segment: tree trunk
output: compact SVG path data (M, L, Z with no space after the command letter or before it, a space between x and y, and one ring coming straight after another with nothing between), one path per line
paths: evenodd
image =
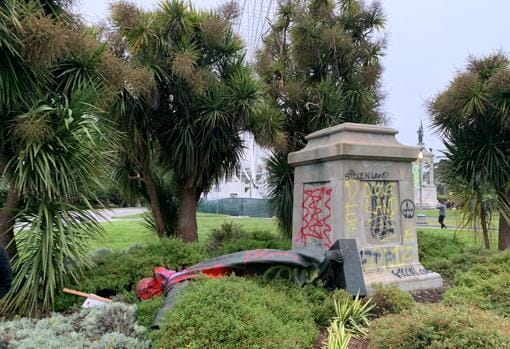
M510 216L510 212L507 212L507 220L500 210L499 220L498 243L498 249L501 250L510 249L510 220L509 222ZM510 204L510 189L506 193L507 204Z
M147 192L150 202L151 210L154 218L156 231L159 237L163 237L167 236L166 225L162 214L161 209L159 198L157 192L156 185L150 171L144 171L144 180Z
M482 204L482 210L480 215L482 228L483 234L484 244L486 249L490 249L490 242L488 228L486 213L484 209Z
M177 228L177 235L182 238L186 242L191 242L199 240L198 239L196 217L197 202L196 195L197 190L196 187L186 188L187 187L180 189L179 193L180 205L181 203L179 214Z
M17 253L17 249L15 240L14 235L14 230L16 211L20 202L18 194L13 185L11 184L6 200L3 207L0 211L0 245L4 247L7 251L10 258L12 259Z

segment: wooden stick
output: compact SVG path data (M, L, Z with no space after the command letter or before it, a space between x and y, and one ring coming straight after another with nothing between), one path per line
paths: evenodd
M79 291L71 289L65 288L63 288L63 292L80 296L93 299L98 301L107 302L107 303L112 302L112 300L108 298L101 297L93 294L86 293Z

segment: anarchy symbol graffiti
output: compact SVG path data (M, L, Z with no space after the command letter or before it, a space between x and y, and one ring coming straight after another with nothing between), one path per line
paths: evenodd
M413 218L415 214L415 205L413 201L409 199L406 199L402 201L400 207L402 215L406 218L409 219Z

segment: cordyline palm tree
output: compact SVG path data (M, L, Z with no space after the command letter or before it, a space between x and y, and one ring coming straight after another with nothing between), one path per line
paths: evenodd
M445 177L450 184L456 188L460 188L464 195L470 199L464 206L464 210L474 212L480 218L484 232L485 246L489 248L487 212L483 202L484 195L492 192L496 195L499 214L499 240L498 247L502 250L510 247L510 90L510 61L502 52L481 58L470 58L466 69L458 74L447 88L429 103L429 111L433 126L442 137L449 166Z
M196 220L197 203L202 192L208 189L214 180L238 164L243 145L240 134L244 130L254 130L256 137L267 141L276 133L271 117L261 112L264 108L260 97L258 84L251 71L244 62L244 52L242 44L234 34L228 16L222 13L200 12L180 1L163 1L157 11L146 13L128 3L122 2L113 6L112 16L114 23L128 42L129 54L133 61L148 67L153 71L157 81L156 97L149 113L159 145L161 159L167 170L172 170L180 206L176 232L185 242L198 240ZM271 131L261 136L262 129Z
M375 38L375 33L383 28L384 18L379 2L375 2L368 6L357 0L344 0L340 1L322 0L301 1L297 0L279 1L277 18L270 24L271 30L263 39L264 45L257 55L257 71L265 82L266 92L273 102L273 107L278 108L284 115L284 138L277 142L274 153L268 164L271 199L276 211L282 231L290 237L292 222L293 168L287 163L287 155L304 147L306 143L304 136L313 131L345 122L351 122L375 124L384 121L379 109L383 97L380 88L381 66L379 61L384 47L384 40Z
M22 7L16 2L12 1L0 2L0 126L0 175L4 175L7 162L13 155L12 146L9 141L6 127L19 104L23 103L24 97L30 93L37 93L38 89L36 81L48 81L45 73L35 67L24 65L19 50L23 43L20 34L22 27L18 13ZM7 248L8 252L11 257L16 254L16 245L11 242L14 236L14 219L19 201L18 194L13 186L8 186L8 194L3 204L3 208L0 212L0 244Z
M178 206L175 199L175 194L171 185L171 177L159 171L160 163L157 140L151 118L148 112L149 106L146 101L137 98L133 98L128 94L123 94L123 98L119 98L112 111L119 126L124 135L121 140L120 153L120 161L116 167L114 177L119 187L121 196L129 202L136 202L142 198L146 199L150 204L152 215L147 215L147 219L151 222L150 226L161 238L173 233L175 229Z
M15 274L13 286L1 305L3 310L24 313L34 313L51 309L56 289L68 278L76 277L87 263L88 241L101 231L95 220L84 208L91 208L89 201L107 173L111 160L109 156L114 145L110 132L111 126L103 117L102 109L113 102L120 91L128 90L135 95L140 74L136 74L135 79L129 75L130 70L123 61L116 59L95 37L92 32L74 18L56 1L11 1L2 3L0 15L5 19L0 26L0 40L6 49L0 50L0 61L9 63L1 66L0 85L9 87L7 92L2 90L0 102L0 143L1 173L10 188L0 213L1 244L9 247ZM22 224L20 231L13 235L15 219ZM152 80L148 73L144 81Z

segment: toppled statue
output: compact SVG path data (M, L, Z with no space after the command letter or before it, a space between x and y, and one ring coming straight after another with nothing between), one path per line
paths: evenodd
M190 281L201 275L212 278L222 277L234 273L239 276L246 275L262 275L265 280L270 280L276 278L285 279L296 282L300 286L321 280L327 290L344 289L353 295L366 295L366 291L361 270L361 264L355 239L343 239L337 241L328 251L320 245L313 245L286 251L273 249L261 249L239 252L212 258L178 272L161 267L155 268L155 272L153 277L142 279L137 285L136 294L139 299L145 300L164 293L166 297L165 302L156 316L152 326L157 328L166 313L174 304L175 298Z

